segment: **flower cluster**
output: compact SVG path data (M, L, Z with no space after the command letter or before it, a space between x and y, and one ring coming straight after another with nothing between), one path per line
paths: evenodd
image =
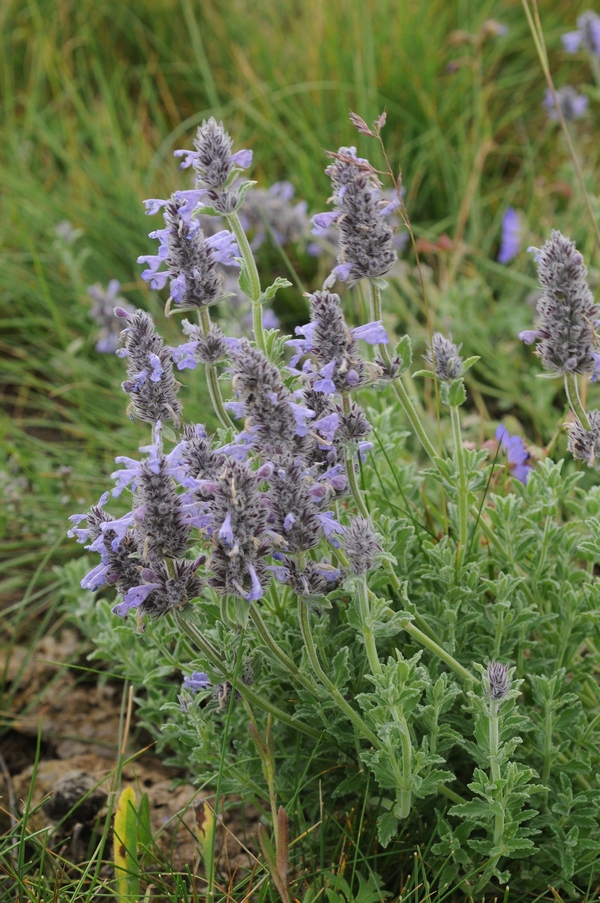
M134 312L129 304L118 294L121 286L118 280L112 279L105 290L99 283L87 287L87 293L94 302L89 315L99 327L97 337L96 350L101 353L114 353L118 347L121 325L118 318L115 314L115 307L117 306L130 313Z
M567 85L556 91L556 100L564 118L567 122L579 119L584 115L588 107L589 99L586 95L579 94L576 89L569 85ZM552 120L559 120L559 113L551 90L547 88L544 98L543 105L548 111L548 118Z
M539 324L537 328L520 333L520 337L528 344L537 341L537 352L547 370L560 374L590 373L598 365L597 340L595 328L599 313L586 279L587 271L580 253L574 243L557 231L553 231L551 237L536 254L541 293L537 306Z
M181 196L187 193L181 192L164 201L154 199L147 202L147 213L154 213L164 206L165 228L151 232L150 237L160 240L158 254L138 256L138 262L148 265L141 275L155 289L163 289L169 279L171 297L178 308L184 310L207 306L216 302L222 294L223 275L216 270L216 263L235 267L239 251L231 232L222 230L206 238L198 222L191 219L190 201Z
M251 189L247 192L240 216L244 230L252 234L251 246L253 250L257 250L263 245L269 232L280 246L299 241L304 238L309 230L309 220L307 214L307 203L304 199L293 203L296 188L288 181L274 182L268 189L257 188Z
M393 243L393 232L383 217L401 205L398 197L389 202L381 197L379 180L373 167L364 159L357 157L355 147L341 147L337 153L330 153L335 161L325 170L332 182L334 211L313 216L313 234L319 235L334 224L338 228L340 249L337 266L332 273L332 277L353 285L362 278L384 277L393 267L397 256Z
M125 344L116 353L127 360L127 379L122 385L123 389L131 398L130 410L133 417L155 424L173 420L178 425L182 408L177 396L179 385L174 376L170 350L165 346L161 337L156 333L152 319L146 312L138 310L132 313L118 306L114 311L118 317L126 320L128 325L124 328L121 334Z
M591 54L600 56L600 16L595 12L588 10L580 15L577 20L577 29L571 32L565 33L561 38L565 50L569 53L576 53L581 47Z
M195 151L184 149L174 151L175 156L183 158L179 168L185 169L192 166L196 173L196 192L190 192L194 206L199 203L211 205L216 212L223 215L228 215L236 210L243 196L238 187L232 184L237 174L252 164L252 151L244 149L232 154L233 142L221 123L211 117L208 121L204 120L194 140ZM189 193L181 192L183 196Z

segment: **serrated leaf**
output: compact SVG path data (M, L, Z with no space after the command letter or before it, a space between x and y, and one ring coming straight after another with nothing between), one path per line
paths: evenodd
M386 848L392 839L396 836L398 829L398 821L394 815L390 812L379 816L377 820L377 829L379 841L382 847Z
M264 303L273 299L277 293L279 289L292 286L292 282L282 277L277 277L274 282L263 291L259 297L258 302L260 303Z

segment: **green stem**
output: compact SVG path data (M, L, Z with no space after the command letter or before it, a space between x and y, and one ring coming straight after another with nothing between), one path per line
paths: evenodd
M416 410L400 378L391 381L393 390L397 398L404 410L415 433L419 439L429 457L433 460L438 456L435 448L427 435ZM379 287L369 280L369 290L371 306L371 316L373 320L382 320L382 312L381 295ZM386 366L390 369L392 362L387 345L381 344L378 349Z
M578 418L583 428L588 431L591 430L591 425L582 404L579 394L577 378L574 374L565 374L564 380L565 382L565 389L570 406L573 412Z
M398 818L404 819L409 816L411 808L411 787L412 765L412 744L408 724L405 718L399 715L395 706L394 715L400 727L401 733L402 761L402 772L399 797L399 809L397 813Z
M350 487L354 500L359 511L363 517L368 518L369 514L362 497L362 494L359 488L354 467L356 453L356 449L353 445L346 448L345 457L347 474ZM345 393L342 396L343 412L347 415L350 413L351 403L349 394Z
M208 388L214 410L222 426L226 429L230 428L235 429L233 422L225 409L218 379L218 375L215 365L207 363L205 366L205 370ZM208 309L204 307L199 309L199 320L203 336L206 336L211 326L210 315Z
M499 703L495 700L490 700L488 721L489 731L490 767L490 775L492 780L496 785L496 793L498 793L498 783L501 777L499 758ZM494 816L494 845L497 846L501 843L504 830L504 812L501 806L502 811Z
M464 556L467 548L468 534L468 489L463 447L462 442L459 410L457 406L450 405L452 427L459 478L458 495L459 548L459 553L460 561L464 560Z
M375 637L371 627L371 621L369 601L369 592L366 580L366 576L363 574L357 582L358 593L363 635L367 657L371 670L374 675L380 675L382 672L382 668L377 651Z
M551 771L553 743L552 745L553 721L552 702L546 704L544 731L544 765L542 777L542 784L547 787ZM546 801L548 798L548 789L546 792Z
M303 597L298 595L298 608L299 620L305 646L309 660L316 675L329 692L339 708L349 719L361 735L365 738L375 747L379 749L383 746L379 739L364 722L358 713L349 704L323 670L320 664L310 625L308 606Z
M237 687L238 692L249 702L265 711L289 726L302 732L315 739L320 739L321 735L320 731L291 716L255 693L241 682ZM231 681L232 676L224 666L219 654L212 645L202 634L191 621L187 620L180 612L173 612L176 621L183 631L187 634L207 660L227 680Z
M251 606L250 611L250 615L262 640L273 655L290 673L294 679L315 696L318 696L316 689L312 681L303 674L294 662L277 643L270 632L259 611L255 606Z
M403 629L407 632L423 646L443 661L459 676L466 681L473 683L474 679L472 674L465 668L449 653L434 641L411 622L405 624Z
M265 356L267 352L263 323L262 305L260 301L261 293L260 280L253 253L237 212L235 212L227 216L228 223L236 238L243 261L249 287L249 296L252 303L253 331L256 343Z

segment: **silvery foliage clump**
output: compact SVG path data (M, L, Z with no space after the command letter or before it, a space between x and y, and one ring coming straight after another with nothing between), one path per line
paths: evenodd
M592 878L600 847L600 770L598 588L595 565L600 562L600 490L579 488L584 472L565 460L532 462L521 439L499 427L497 449L466 447L460 430L470 366L450 338L432 333L424 376L437 380L443 410L441 445L433 444L401 377L413 367L408 335L393 345L381 319L382 291L396 257L376 171L350 147L332 155L333 213L316 215L315 230L339 224L339 262L324 286L309 297L309 319L289 340L262 326L262 310L285 280L263 289L242 224L250 151L235 152L222 124L211 119L199 128L194 151L177 152L196 173L195 187L147 203L149 212L164 214L157 255L143 255L144 278L158 289L171 283L167 313L192 312L198 321L183 320L184 342L168 348L148 313L118 308L129 415L149 426L138 458L117 453L112 487L87 514L74 515L71 533L91 555L67 568L64 587L73 614L94 639L97 657L106 659L138 687L139 715L171 762L190 769L200 784L252 800L268 792L247 724L272 722L278 800L313 825L323 798L343 812L359 803L395 862L408 837L424 843L441 887L458 884L469 896L503 884L540 891L550 883L573 895ZM575 381L593 370L596 341L583 261L569 240L555 232L538 255L542 289L538 352L551 374L564 376L576 419L569 440L573 453L595 464L599 414L583 410ZM216 264L222 256L238 265L240 286L252 302L254 339L229 339L210 318L211 306L229 302ZM181 378L187 383L203 368L219 428L188 420ZM361 286L371 303L371 322L351 327L335 288L336 277ZM227 227L208 240L197 224L197 216L222 215ZM361 132L379 139L383 117L372 128L354 116ZM417 442L430 466L416 468Z

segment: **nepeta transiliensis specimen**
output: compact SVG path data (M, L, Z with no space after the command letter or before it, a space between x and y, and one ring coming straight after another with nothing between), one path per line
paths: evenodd
M573 242L554 229L550 238L536 254L539 278L542 294L536 305L540 323L535 332L535 337L538 341L537 350L546 369L561 375L590 373L595 368L597 338L595 327L599 313L586 280L587 272L582 256Z
M313 218L313 233L318 235L335 223L338 229L340 249L337 266L331 275L352 285L362 278L376 278L385 276L392 269L397 257L393 244L393 231L383 218L401 204L397 197L390 202L380 196L381 184L374 169L367 160L357 157L355 147L341 147L337 153L329 153L334 161L326 170L326 174L331 178L333 191L331 199L336 210L332 212L319 214Z
M462 376L464 372L464 368L462 359L460 355L461 345L457 346L451 340L446 338L440 333L434 333L430 347L425 359L431 364L435 371L437 378L445 382L451 382Z

